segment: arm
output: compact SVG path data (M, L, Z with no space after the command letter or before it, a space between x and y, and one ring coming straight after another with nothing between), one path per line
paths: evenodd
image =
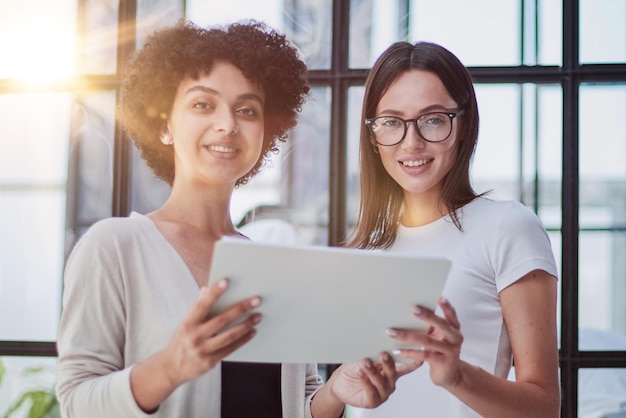
M125 369L123 356L125 327L124 314L124 294L119 271L115 271L115 258L98 243L103 242L97 232L101 230L97 224L75 246L68 260L64 273L63 307L59 327L57 343L58 353L58 373L56 390L62 415L68 418L88 416L98 418L113 416L142 417L147 416L135 404L129 385L129 369Z
M211 327L219 327L228 322L233 314L250 310L245 301L229 313L225 312L201 324L193 317L208 306L224 290L214 289L203 293L182 323L177 325L173 320L171 328L175 338L171 339L170 331L166 331L166 339L156 338L158 345L168 347L160 351L149 349L152 354L143 357L147 361L132 366L126 357L127 348L127 313L132 307L126 305L127 287L123 281L123 275L132 275L132 269L126 264L127 269L122 273L116 254L121 253L108 240L112 228L107 224L84 237L76 246L67 263L63 296L63 310L59 327L58 346L59 355L58 368L57 394L63 416L69 418L78 417L105 418L114 416L135 417L148 417L147 411L154 410L172 389L172 385L177 385L190 376L181 370L174 371L184 374L171 375L172 370L164 369L164 364L181 359L172 356L178 352L173 347L183 347L193 351L193 336L199 339L202 332L211 332ZM219 356L251 335L241 328L235 327L206 341L209 348L208 356ZM157 384L146 403L140 390L135 389L149 375L159 377L145 384ZM160 274L174 274L177 272L165 270L157 263ZM244 324L244 328L252 328L253 316ZM132 249L125 248L125 253L132 253ZM210 353L217 348L220 353Z
M504 319L507 325L516 367L516 382L507 381L459 359L462 337L454 309L446 300L440 303L445 318L437 317L432 311L422 308L417 316L429 323L431 329L428 334L418 333L407 330L393 330L394 337L418 346L422 346L424 350L401 350L401 355L418 360L422 359L430 364L431 381L435 384L443 387L484 417L559 417L560 399L558 375L558 353L556 335L556 279L542 270L534 270L499 293Z

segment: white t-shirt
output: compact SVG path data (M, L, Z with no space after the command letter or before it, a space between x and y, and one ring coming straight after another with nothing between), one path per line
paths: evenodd
M508 201L495 201L484 198L478 198L459 210L463 232L455 226L448 216L424 226L411 228L400 226L397 239L389 251L440 256L445 256L453 262L443 293L456 309L464 339L460 355L462 359L506 380L511 364L512 356L509 338L502 314L498 293L531 271L538 269L543 270L556 277L557 270L548 235L535 214L518 202ZM348 416L363 418L445 418L478 417L476 413L447 391L432 384L427 363L416 371L399 379L396 389L387 402L373 410L351 409Z

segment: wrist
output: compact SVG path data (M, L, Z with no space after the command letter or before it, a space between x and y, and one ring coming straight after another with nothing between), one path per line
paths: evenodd
M311 398L311 416L314 418L341 417L346 404L335 394L332 376L320 389L315 392Z

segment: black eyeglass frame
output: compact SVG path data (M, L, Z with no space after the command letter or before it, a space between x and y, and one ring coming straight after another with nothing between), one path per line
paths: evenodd
M421 138L426 141L432 143L439 143L447 140L450 136L452 131L454 118L465 114L465 109L461 109L455 112L429 112L412 119L404 119L395 116L379 116L372 118L365 119L365 123L369 128L372 139L380 146L395 146L402 142L405 138L408 131L408 123L411 122L414 124L416 131ZM425 116L431 115L433 114L445 114L450 120L450 131L445 138L437 141L429 140L423 136L417 124L417 121ZM376 119L383 118L388 118L390 117L395 118L403 122L404 128L403 134L400 140L392 144L385 144L381 143L376 139L376 135L372 127L372 125Z

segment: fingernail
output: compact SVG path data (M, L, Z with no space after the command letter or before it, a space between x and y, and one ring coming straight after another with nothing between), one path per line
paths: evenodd
M392 349L392 354L398 356L402 354L402 351L399 349L394 349L393 351Z
M258 297L254 297L250 302L250 306L253 307L258 307L261 303L261 299Z
M384 361L389 361L390 359L390 355L386 352L384 352L382 356Z
M204 286L200 288L200 293L199 291L198 299L202 298L208 291L208 288Z
M421 314L422 312L421 308L419 306L415 305L413 308L413 313L417 315Z
M365 367L369 369L372 367L372 364L370 360L368 358L365 362Z
M257 314L253 316L253 321L256 325L257 324L261 321L261 315L259 314Z
M217 286L222 289L223 289L227 288L228 284L228 281L224 278L222 279L221 279L217 282Z
M442 301L440 302L447 305L449 304L449 300L445 297L442 296L440 300Z
M398 333L395 329L389 328L384 331L390 336L397 336L398 334Z

